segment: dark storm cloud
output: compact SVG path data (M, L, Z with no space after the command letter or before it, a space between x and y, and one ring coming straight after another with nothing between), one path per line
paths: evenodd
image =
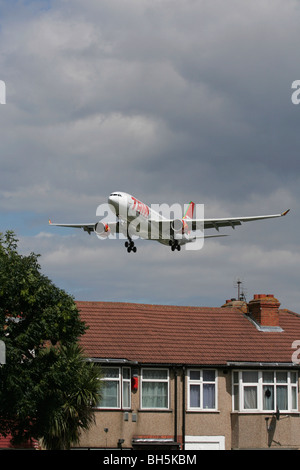
M300 109L291 102L291 83L299 77L299 3L293 0L233 1L116 0L58 1L48 2L19 2L13 7L2 1L0 76L7 83L7 104L0 107L0 158L1 164L0 209L6 214L31 212L41 236L24 240L24 245L44 254L43 267L75 292L85 292L95 299L99 282L107 282L107 287L101 294L114 298L116 290L126 299L150 299L149 286L152 286L153 300L171 302L199 299L199 284L210 298L233 287L223 284L241 273L247 275L253 289L271 285L278 286L293 273L295 280L298 276L294 254L297 249L299 182L299 139ZM117 189L132 192L147 203L187 203L192 199L205 205L205 216L238 216L282 211L291 205L293 210L288 218L266 225L237 229L228 240L209 243L195 257L187 256L185 266L170 253L163 254L164 247L156 246L158 258L153 257L155 250L147 245L141 258L129 260L119 243L106 245L82 234L47 232L44 223L50 216L66 222L94 221L97 205L106 201L108 193ZM167 274L163 289L157 276L157 266L162 256ZM132 290L124 272L131 278L142 272L145 280ZM180 294L176 286L178 274L189 281L189 289ZM293 282L285 283L279 290L293 292ZM264 280L256 285L258 262ZM101 277L103 262L107 278Z

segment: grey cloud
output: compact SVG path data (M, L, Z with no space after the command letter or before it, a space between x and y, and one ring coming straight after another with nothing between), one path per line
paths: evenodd
M196 1L118 0L57 2L41 3L20 4L14 13L4 2L0 2L2 11L0 68L7 85L7 105L0 107L0 161L1 165L0 208L3 212L30 211L41 221L38 228L43 233L48 216L71 222L94 218L98 203L105 202L109 193L116 189L132 192L147 203L185 203L192 199L205 204L206 216L245 215L283 210L291 204L293 211L283 223L256 225L232 234L229 240L211 243L195 259L187 257L183 274L182 263L158 246L159 258L153 256L154 250L146 245L142 260L125 258L123 247L110 248L107 254L103 244L77 233L69 239L55 232L52 238L27 240L45 254L44 269L75 291L89 287L104 282L112 296L115 290L110 286L115 273L110 268L106 278L98 275L101 262L129 273L132 279L139 270L145 277L138 295L119 275L117 281L119 297L147 299L147 285L153 286L154 297L163 302L163 293L171 289L167 303L173 299L198 298L197 280L191 282L189 294L177 293L175 272L188 279L197 279L211 299L216 296L210 287L216 270L221 273L215 279L215 291L224 292L226 280L245 270L255 287L255 265L244 255L246 241L250 252L261 258L265 249L280 267L286 254L287 261L296 249L299 188L299 108L291 103L291 83L298 77L299 7L293 0L237 1ZM281 274L259 268L265 275L265 284L275 282L278 286L290 268L297 275L296 266L288 263ZM175 269L161 288L155 272L163 259L167 270ZM84 258L89 261L89 269L93 276L75 276L76 266L84 264ZM71 246L78 253L82 245L82 258L71 257ZM288 253L283 252L279 243L286 243ZM93 251L100 257L93 262ZM234 252L240 264L233 259Z

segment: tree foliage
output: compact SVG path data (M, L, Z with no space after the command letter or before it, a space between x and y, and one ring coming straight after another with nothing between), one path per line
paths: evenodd
M73 443L78 442L81 430L88 429L93 419L93 408L99 400L99 374L96 367L86 361L78 343L79 339L86 329L85 324L81 321L77 307L72 297L57 287L45 276L40 273L39 256L33 253L27 256L19 255L18 250L18 243L13 232L8 231L5 235L0 234L0 339L6 343L6 365L0 367L0 433L4 435L8 433L12 434L14 441L19 442L29 438L42 439L46 448L67 448Z

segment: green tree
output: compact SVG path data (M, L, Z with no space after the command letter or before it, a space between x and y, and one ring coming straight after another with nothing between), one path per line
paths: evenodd
M86 360L79 345L79 340L87 328L80 318L79 313L73 298L53 284L41 271L37 255L33 253L27 256L19 255L18 250L18 243L13 232L9 231L5 235L0 234L0 339L6 343L6 365L0 367L0 433L4 435L10 433L16 443L32 438L41 439L47 449L65 449L78 442L81 431L88 429L93 420L93 408L100 399L99 378L98 368Z

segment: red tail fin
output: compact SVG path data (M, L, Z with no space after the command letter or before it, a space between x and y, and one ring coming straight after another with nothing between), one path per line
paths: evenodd
M195 203L191 201L184 216L184 220L185 218L189 218L192 219L193 217L193 215Z

